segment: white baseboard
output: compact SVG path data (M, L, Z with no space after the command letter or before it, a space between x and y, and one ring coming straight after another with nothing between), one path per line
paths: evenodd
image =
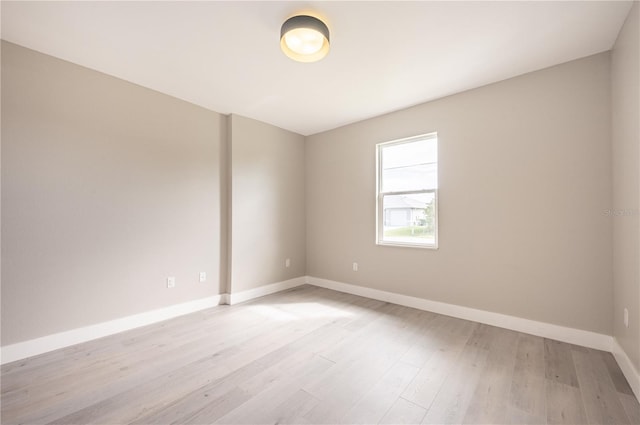
M187 302L113 320L50 335L6 346L0 348L0 365L95 339L155 323L222 304L235 304L295 287L305 284L307 278L304 276L284 281L233 294L223 294Z
M194 312L219 305L221 298L220 294L216 296L195 300L158 309L117 319L42 337L2 347L0 351L0 364L4 364L25 358L84 342L151 324Z
M633 392L640 403L640 374L624 351L615 337L613 340L613 350L612 350L614 357L633 391Z
M305 284L307 280L306 275L288 280L262 286L252 289L235 293L228 294L227 302L230 306L236 304L267 295L293 288Z
M308 283L312 285L387 302L486 324L525 333L569 343L611 352L613 344L613 338L607 335L531 320L457 305L440 302L344 283L308 276Z
M221 304L228 304L232 305L299 286L307 283L316 286L387 302L473 321L592 348L613 352L617 361L636 395L640 399L640 378L632 363L617 342L610 336L582 330L481 310L383 291L355 285L308 276L304 276L236 293L218 295L171 306L114 320L51 335L3 347L0 350L0 364L3 364L132 329L212 307Z

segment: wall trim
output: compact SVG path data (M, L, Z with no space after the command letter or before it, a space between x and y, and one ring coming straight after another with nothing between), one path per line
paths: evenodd
M100 323L45 336L1 347L0 352L0 365L29 357L88 341L162 321L219 305L221 300L221 294L210 297L194 300L157 309Z
M583 346L611 352L613 345L613 338L608 335L536 321L498 313L451 304L384 291L350 284L308 276L308 283L312 285L387 302L486 324L538 336Z
M253 289L243 291L235 293L228 294L227 300L226 300L229 305L233 305L253 299L289 289L303 285L308 282L306 276L299 277L258 287Z
M45 336L5 346L0 347L0 364L4 364L85 342L166 320L223 304L233 305L256 298L300 286L307 282L307 277L303 276L285 281L270 284L249 290L230 294L222 294L173 305L84 327Z
M633 364L628 356L615 337L613 339L613 348L612 352L619 366L633 391L636 398L640 403L640 374Z
M0 351L0 365L95 339L155 323L223 304L233 305L306 284L441 314L579 345L606 351L612 352L623 373L630 384L636 397L640 402L640 376L630 360L617 341L611 336L482 310L415 297L309 276L302 276L285 281L273 283L256 288L231 294L223 294L187 302L117 319L38 338L2 347Z

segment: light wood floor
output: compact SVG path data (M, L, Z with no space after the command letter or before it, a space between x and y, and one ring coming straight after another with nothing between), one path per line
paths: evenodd
M2 423L110 424L307 423L505 423L640 424L640 408L611 354L471 322L322 289L306 286L232 307L222 306L2 366Z

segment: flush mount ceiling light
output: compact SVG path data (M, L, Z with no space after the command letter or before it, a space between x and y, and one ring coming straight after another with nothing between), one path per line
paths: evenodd
M328 53L330 40L328 27L320 19L307 15L298 15L290 18L285 21L281 28L281 47L286 56L294 60L301 62L315 62L325 57Z

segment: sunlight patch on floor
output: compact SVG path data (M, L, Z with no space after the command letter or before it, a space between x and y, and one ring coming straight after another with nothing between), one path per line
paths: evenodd
M267 317L270 319L281 321L288 321L306 319L329 318L338 318L351 317L355 314L346 311L317 303L303 302L301 303L292 303L268 305L263 305L259 304L255 305L247 306L248 310Z

